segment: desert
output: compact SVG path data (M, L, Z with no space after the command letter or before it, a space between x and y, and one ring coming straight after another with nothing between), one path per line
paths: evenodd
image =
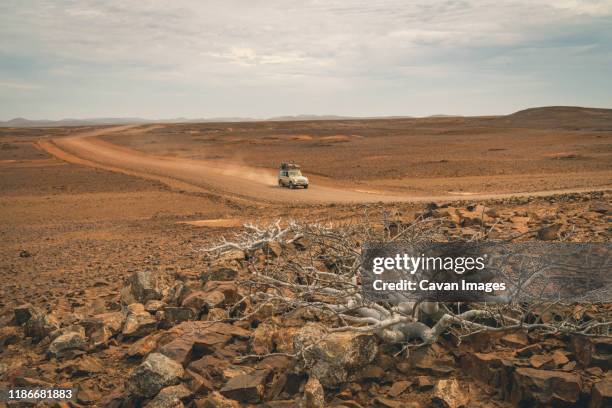
M600 301L503 309L509 318L519 320L488 330L490 310L480 306L429 305L398 316L390 308L379 312L408 324L415 315L424 331L396 342L391 331L378 335L369 318L356 316L343 306L346 273L366 237L424 236L428 239L611 243L612 110L566 107L527 109L507 116L149 124L32 128L0 128L0 210L2 246L0 253L0 386L75 389L72 401L48 403L54 406L171 407L314 407L607 406L612 399L609 292L602 291ZM293 191L276 185L277 167L282 160L299 162L312 187Z

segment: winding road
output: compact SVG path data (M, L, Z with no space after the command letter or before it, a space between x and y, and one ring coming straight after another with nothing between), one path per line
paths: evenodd
M306 190L293 190L277 187L276 182L276 171L230 164L221 165L217 162L151 155L102 140L100 136L122 132L146 131L150 127L141 127L137 125L111 127L64 137L41 140L38 145L49 153L64 161L123 173L163 182L171 187L189 191L206 192L229 197L259 202L279 202L295 204L346 203L409 202L464 200L503 198L515 196L544 196L563 193L608 190L612 187L522 192L503 194L485 194L432 196L418 197L405 195L376 193L352 190L347 188L324 186L313 184Z

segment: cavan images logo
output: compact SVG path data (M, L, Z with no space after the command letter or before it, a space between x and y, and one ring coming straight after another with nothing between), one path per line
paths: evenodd
M455 242L449 243L437 243L427 242L414 244L369 242L365 244L362 253L361 278L363 295L370 300L397 303L404 301L424 301L498 302L505 303L522 300L610 301L612 290L611 248L609 244L559 243L525 243L513 244L492 242L480 243Z

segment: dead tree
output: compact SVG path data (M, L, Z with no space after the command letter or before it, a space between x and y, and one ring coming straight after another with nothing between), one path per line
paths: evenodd
M451 332L460 339L467 335L481 331L539 330L549 333L579 333L586 336L610 336L610 312L603 312L595 319L585 320L572 314L574 307L564 306L561 316L553 321L543 322L540 317L543 310L558 309L562 302L522 302L512 298L504 303L485 304L481 303L468 304L404 301L390 303L369 301L363 297L360 285L361 247L365 240L415 242L423 240L449 240L437 226L444 221L433 219L418 220L411 224L386 228L387 222L376 224L366 218L361 222L338 226L290 222L284 226L278 221L264 227L248 225L231 240L224 240L218 245L205 250L211 259L221 257L224 252L239 249L247 254L249 274L245 281L253 288L250 298L252 306L251 313L263 305L272 305L281 314L301 308L312 309L328 323L330 332L346 331L374 333L384 342L418 346L430 345L446 332ZM270 257L265 249L275 244L282 249L281 255Z

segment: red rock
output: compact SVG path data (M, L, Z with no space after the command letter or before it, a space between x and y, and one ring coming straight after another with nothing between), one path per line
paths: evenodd
M184 376L185 383L192 392L197 395L204 395L210 392L214 389L213 383L207 378L196 372L186 368Z
M568 363L569 361L565 353L560 350L555 350L557 351L554 351L551 357L556 367L559 367L564 365Z
M271 372L270 370L259 370L251 374L239 375L230 379L220 391L223 396L245 403L252 403L256 404L261 402L264 394L265 384Z
M569 405L574 404L579 400L582 386L580 378L577 374L555 371L540 370L531 368L525 368L521 367L514 370L511 399L512 403L517 406L530 406L541 405L545 406L556 405Z
M495 353L470 353L461 358L461 364L463 371L475 379L496 388L500 392L500 397L505 398L509 395L510 391L511 378L514 368L514 364L509 360Z
M529 362L532 367L539 369L552 369L556 367L552 356L548 355L534 355L530 357Z

